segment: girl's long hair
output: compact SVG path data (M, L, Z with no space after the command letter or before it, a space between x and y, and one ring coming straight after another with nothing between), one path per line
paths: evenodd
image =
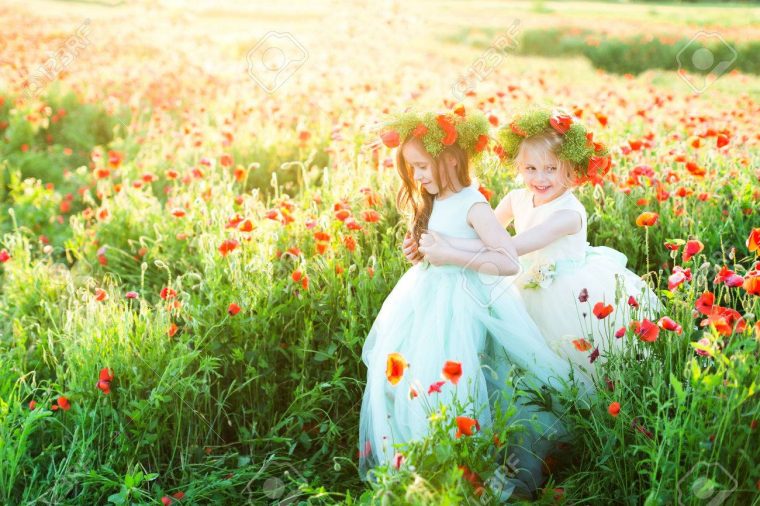
M411 232L415 241L419 242L421 234L425 232L432 212L435 195L428 193L425 188L415 181L413 168L407 163L403 155L402 148L408 142L421 142L415 139L405 141L397 150L396 168L401 178L402 183L396 198L397 207L402 210L411 210ZM451 154L457 162L457 167L455 175L460 185L468 187L471 183L471 178L468 158L465 152L458 144L454 143L446 147L437 157L433 157L432 173L434 180L440 191L446 189L455 190L454 182L448 176L444 160L445 154Z

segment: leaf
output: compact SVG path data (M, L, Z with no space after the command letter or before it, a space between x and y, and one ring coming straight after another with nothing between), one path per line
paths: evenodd
M699 366L695 360L692 360L691 363L692 383L696 383L699 379L701 374L701 370Z
M709 374L702 377L702 384L709 388L714 388L720 385L722 380L722 375L718 373L713 374Z
M750 386L745 397L748 398L754 395L756 391L756 383L753 381Z
M108 501L113 503L117 505L121 505L126 503L128 493L126 487L122 485L121 491L108 497Z
M670 376L670 382L676 394L677 400L678 398L679 403L683 403L685 401L686 395L684 391L683 387L681 383L675 376L671 371Z

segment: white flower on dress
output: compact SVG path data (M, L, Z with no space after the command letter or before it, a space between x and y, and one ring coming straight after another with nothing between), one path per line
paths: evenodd
M535 263L528 272L529 276L528 281L524 284L524 288L547 288L552 282L556 275L556 267L555 263Z

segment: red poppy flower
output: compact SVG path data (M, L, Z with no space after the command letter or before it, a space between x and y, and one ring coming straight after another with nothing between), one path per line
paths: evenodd
M749 252L759 252L756 254L760 254L760 228L753 228L750 233L747 239L746 244ZM0 257L0 261L3 261L1 256ZM0 251L0 256L2 253Z
M613 311L613 305L606 305L602 302L597 302L593 308L593 314L600 320L605 318L610 315Z
M627 302L630 307L634 308L638 308L639 306L639 304L633 295L630 295Z
M226 255L233 251L237 248L239 244L237 240L233 239L226 239L221 244L218 249L221 254L226 257Z
M591 343L584 338L580 338L580 339L573 340L572 343L576 349L577 350L581 352L589 351L592 347Z
M346 248L347 249L352 252L355 250L356 246L356 240L352 237L354 236L344 236L343 239L343 243Z
M114 377L113 372L111 369L106 367L107 368L102 368L99 373L99 380L101 381L105 381L109 382L113 381Z
M488 144L489 140L488 136L484 134L481 134L478 138L478 139L474 148L476 152L480 152L483 151Z
M352 217L348 217L344 222L345 226L350 230L362 230L362 226Z
M442 372L443 376L454 384L457 384L462 375L462 366L461 362L451 361L446 361L443 367Z
M636 225L642 227L649 227L654 225L657 223L659 216L657 213L647 211L642 213L637 217L636 221Z
M723 266L719 272L714 279L713 283L716 284L723 283L729 287L737 287L742 286L744 282L744 277L737 275L734 271L730 270L727 266Z
M400 353L394 352L388 355L386 366L386 376L389 382L394 386L400 382L404 374L405 369L409 366L404 358Z
M65 411L69 410L71 406L69 400L64 396L60 396L57 400L57 406L61 409Z
M123 160L123 154L117 151L109 150L108 153L108 162L110 167L115 169L119 167Z
M607 169L608 169L611 157L607 156L602 157L594 155L589 159L588 167L587 168L589 175L595 176L596 175L605 175Z
M621 407L620 403L616 401L611 403L610 403L608 407L608 412L611 416L616 417L617 417L620 411Z
M475 434L475 432L480 430L479 422L476 419L464 416L457 416L456 421L457 429L455 437L458 438L462 436L462 435L471 436Z
M169 287L163 287L160 293L160 297L165 300L172 299L170 298L176 297L177 293L175 290Z
M436 393L442 393L441 388L446 382L444 381L439 381L434 383L429 386L428 395L435 392Z
M406 457L402 454L398 452L397 452L392 459L392 464L395 469L399 470L400 468L406 460Z
M102 301L107 300L108 296L106 291L100 288L95 288L95 299L98 301Z
M2 249L1 251L0 249L0 263L4 263L8 261L11 257L9 253L6 249Z
M672 291L686 281L691 281L691 272L690 268L684 269L679 266L673 268L673 273L669 276L668 281L668 287L670 291Z
M596 360L597 360L600 355L599 349L600 348L596 347L589 356L589 360L592 365Z
M420 123L412 132L412 136L416 138L422 137L423 136L427 134L428 130L428 128L422 123Z
M243 232L249 232L253 231L255 227L253 223L250 219L246 219L239 225L238 229Z
M492 191L481 184L478 189L478 190L486 199L486 200L490 201L493 195Z
M400 138L398 133L394 130L389 130L391 131L384 132L381 136L382 141L385 146L389 148L393 148L397 147L400 143Z
M686 244L683 253L683 261L686 262L699 253L704 249L704 245L698 240L689 240Z
M683 330L681 326L676 322L667 316L663 316L658 322L658 326L664 330L676 332L677 334L681 334Z
M760 270L753 270L748 272L744 278L743 287L749 294L756 295L760 295Z
M587 288L583 288L580 292L579 297L578 295L578 300L583 303L587 302L589 295Z
M35 409L37 404L35 400L33 400L29 402L29 406L28 404L30 410L34 410Z
M239 305L233 302L229 306L227 311L230 316L234 316L238 314L240 312L241 308Z
M516 121L513 121L509 126L512 132L522 137L526 137L527 133L520 128Z
M725 146L729 143L729 137L723 134L719 134L716 139L716 145L719 149Z
M465 117L465 106L460 104L455 108L453 112L461 117Z
M732 326L731 326L726 318L719 313L715 312L710 314L709 316L700 323L700 326L712 325L719 334L725 336L730 336L733 332ZM697 351L703 351L702 349Z
M167 333L169 337L173 337L177 332L178 330L178 326L175 324L177 323L172 322L170 325L170 326Z
M445 145L450 145L454 143L457 139L457 133L456 129L454 125L449 118L444 115L438 115L437 122L444 132L444 137L441 142Z
M694 162L687 162L685 166L688 172L693 175L698 177L702 177L706 174L706 170L698 165Z
M336 219L340 221L344 221L349 218L351 214L350 210L346 209L340 209L335 211L334 215Z
M704 292L695 302L695 306L698 312L702 314L707 315L711 312L714 304L715 298L714 294L711 292Z
M573 123L572 117L567 114L555 111L551 116L549 122L551 127L561 134L565 134L569 129Z
M476 491L476 495L480 495L484 489L484 485L481 479L478 474L470 470L467 466L459 465L458 468L463 472L463 478L469 482L473 487Z
M374 223L379 221L381 217L379 213L377 211L373 210L366 210L362 212L362 219L367 222L370 223Z
M657 325L645 318L641 322L633 321L631 325L634 334L638 336L640 340L647 342L654 342L658 338L660 329Z
M111 392L110 387L110 382L101 380L97 382L97 388L101 390L104 394L108 395Z
M626 327L621 327L614 334L616 338L621 338L625 335L626 331Z

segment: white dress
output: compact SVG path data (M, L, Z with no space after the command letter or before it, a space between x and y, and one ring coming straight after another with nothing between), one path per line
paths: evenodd
M613 336L616 329L627 325L632 319L651 318L662 305L656 295L638 275L626 268L627 258L623 253L605 246L591 247L587 241L587 214L585 208L572 192L568 191L550 202L534 207L532 192L523 188L509 192L517 235L545 222L558 210L574 210L581 216L582 226L578 232L561 238L543 248L520 257L523 270L516 278L516 283L531 316L552 348L561 355L570 359L589 375L595 375L596 366L604 362L606 354L613 348L620 349L624 340ZM598 301L614 307L612 313L600 320L592 311ZM582 338L592 344L591 349L580 351L572 342ZM633 296L640 308L628 305L629 296ZM599 359L594 357L598 347ZM586 302L580 301L587 294ZM585 343L578 343L582 349Z
M451 417L460 415L477 418L482 429L491 425L493 402L503 402L500 395L505 389L504 380L512 366L516 366L530 378L528 384L537 389L544 385L562 389L574 373L585 393L592 388L588 378L579 378L569 361L552 352L524 307L518 291L502 277L479 274L473 270L453 265L435 266L419 263L410 268L399 280L384 302L370 330L362 351L362 359L367 368L367 382L361 406L359 444L359 473L363 480L372 479L366 473L376 465L390 463L397 452L393 445L426 435L429 424L423 401L431 384L442 380L442 369L446 360L462 363L462 375L456 388L450 381L443 385L441 394L434 393L425 400L451 405L455 391L462 402L469 392L475 402L467 413L446 413ZM435 201L427 229L455 237L474 239L478 235L467 221L468 210L477 203L487 202L474 184L444 199ZM520 472L510 485L535 491L542 481L541 460L551 446L544 431L537 433L528 427L521 442L511 449L518 455ZM518 415L511 419L515 424L534 415L545 428L558 422L554 415L517 401ZM388 355L398 352L409 364L400 381L394 386L386 376ZM560 423L553 427L556 435L564 433ZM410 388L414 388L418 396L410 396Z

